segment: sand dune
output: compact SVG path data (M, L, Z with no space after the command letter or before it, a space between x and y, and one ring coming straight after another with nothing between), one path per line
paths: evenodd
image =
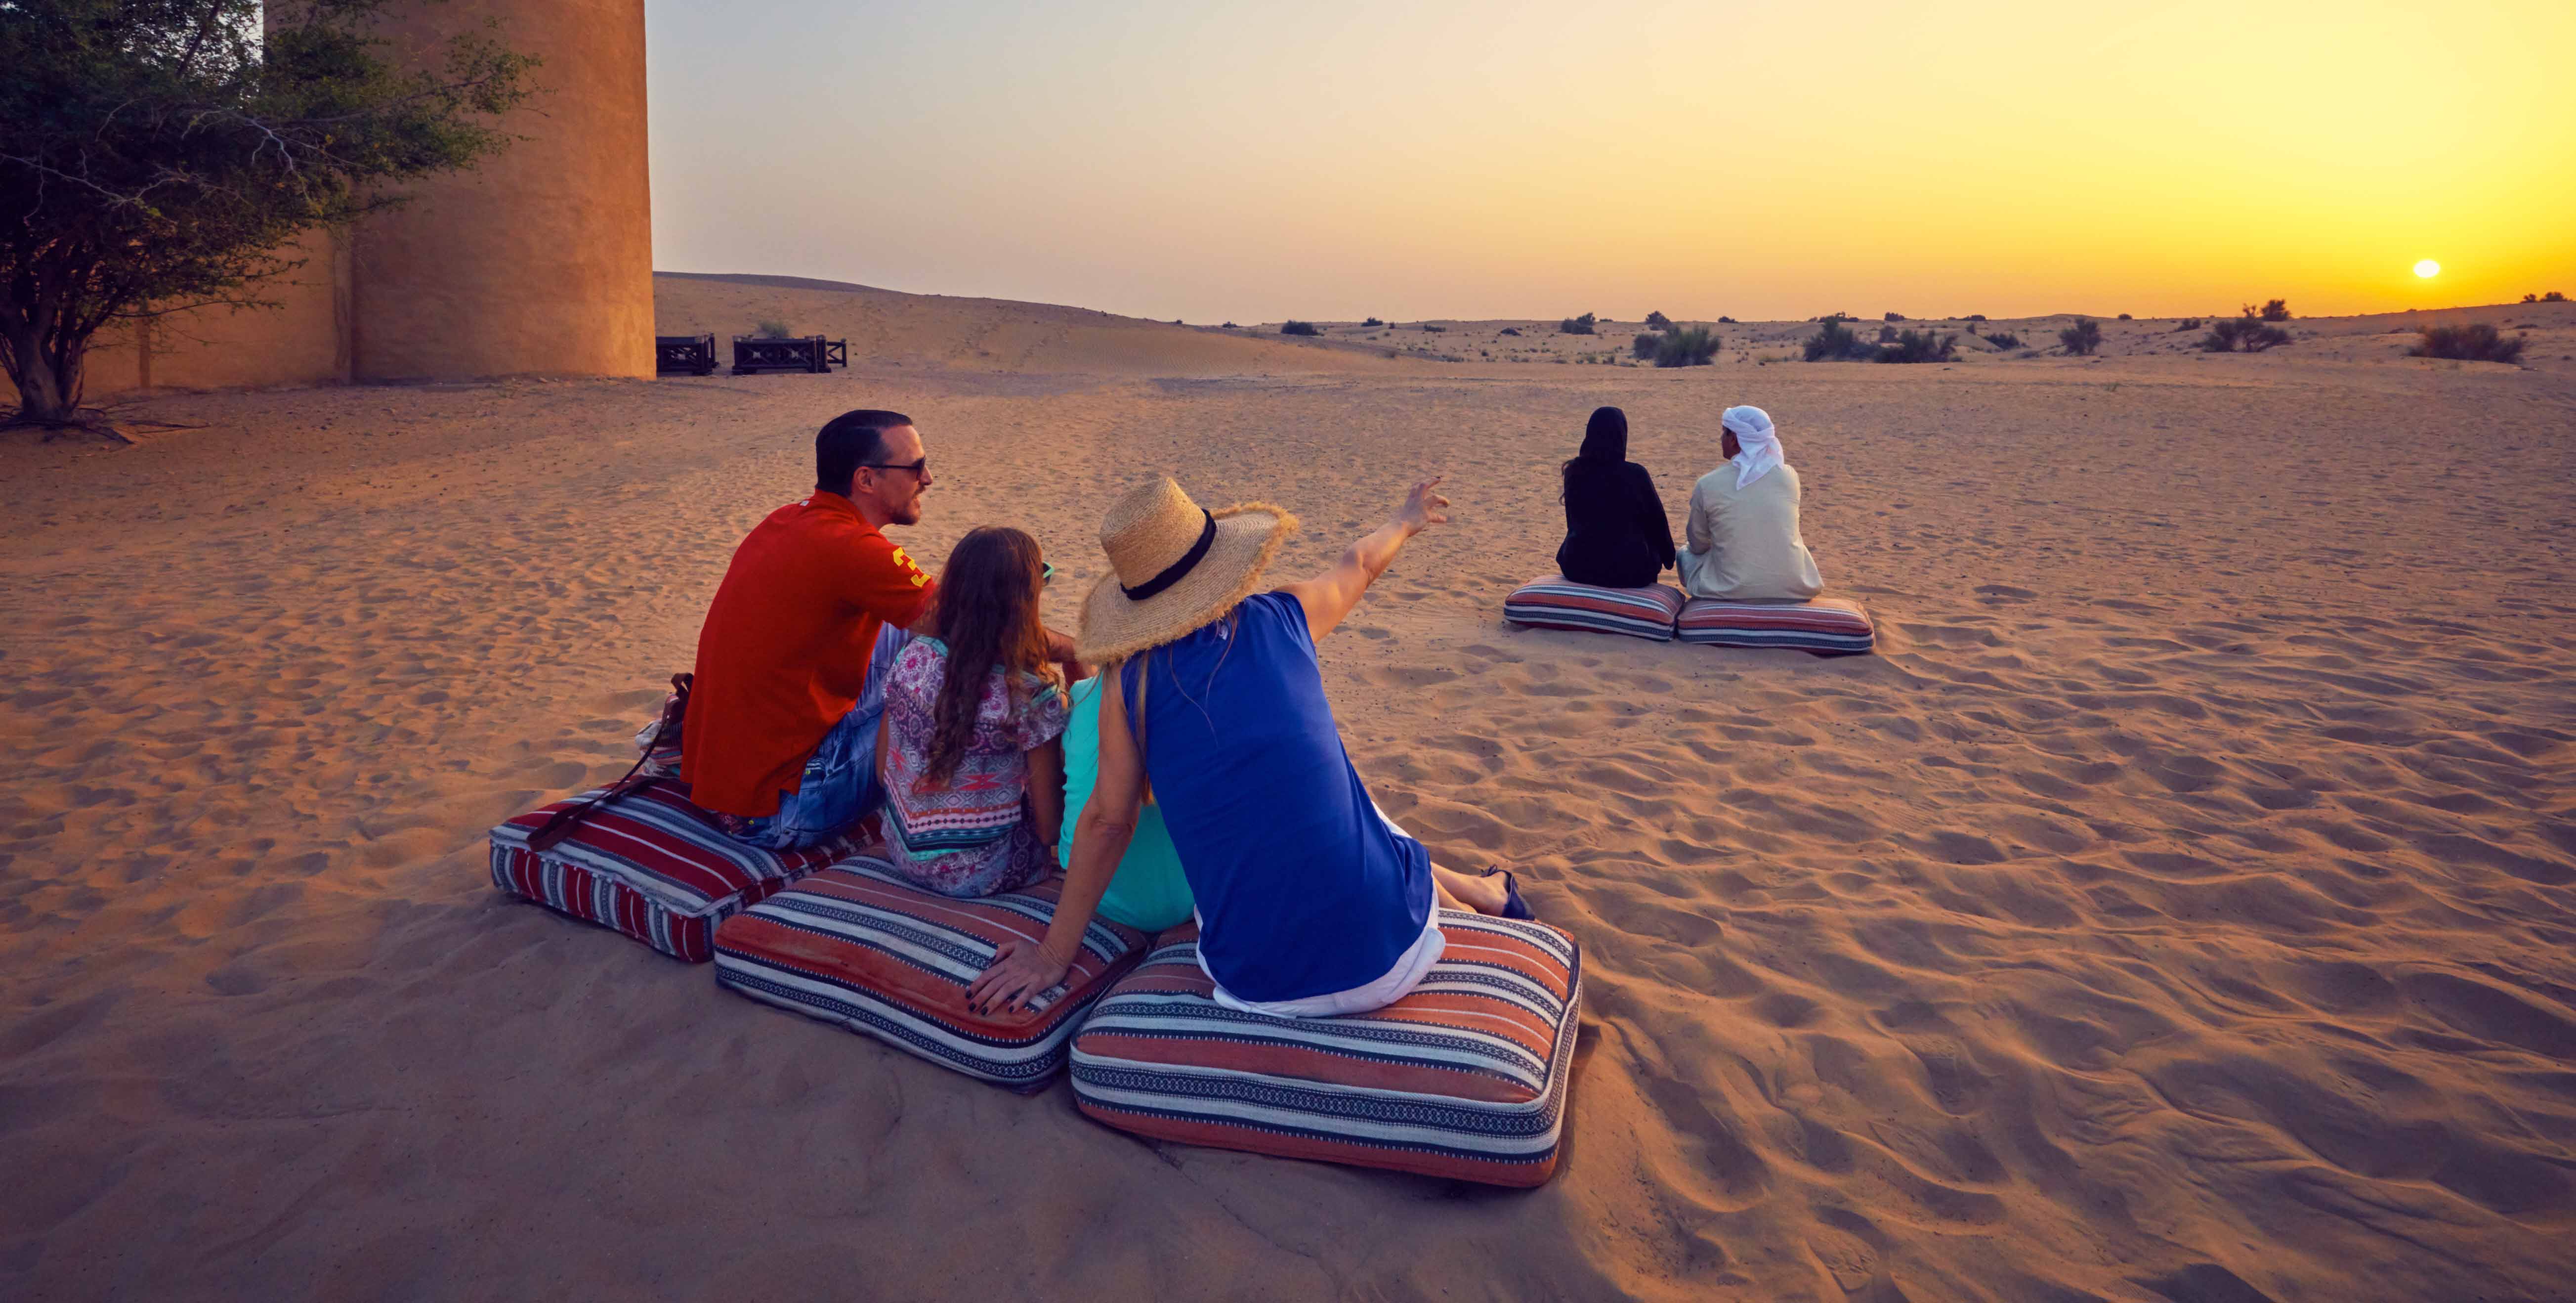
M797 335L819 333L850 340L853 357L864 356L881 366L931 366L996 371L1079 372L1106 375L1180 375L1331 371L1386 371L1387 350L1365 350L1129 318L1086 309L998 300L912 294L800 277L656 273L657 329L670 334L715 333L721 358L730 362L729 339L736 334L751 334L759 321L779 321Z
M2576 698L2570 373L2285 356L1910 367L1730 365L1686 372L1393 362L1050 309L664 279L666 329L713 328L774 307L855 342L848 374L167 396L149 414L213 425L124 449L8 442L14 489L0 509L1 726L18 756L0 787L0 1295L12 1298L827 1296L2295 1300L2564 1298L2576 1220ZM1070 574L1051 591L1058 621L1101 565L1091 537L1107 497L1143 470L1170 469L1206 501L1272 497L1308 522L1282 566L1307 570L1380 516L1414 469L1447 472L1458 519L1411 547L1324 656L1351 750L1384 805L1450 863L1518 867L1541 914L1582 940L1592 973L1566 1163L1551 1186L1518 1194L1132 1140L1081 1120L1063 1087L1024 1100L716 990L709 973L495 895L484 877L482 832L500 816L619 770L743 528L808 484L811 427L863 403L914 412L942 473L912 547L931 561L976 522L1025 523ZM1733 400L1769 407L1806 479L1810 536L1831 585L1880 616L1883 654L1841 662L1508 628L1500 598L1549 563L1559 526L1551 476L1594 403L1624 404L1669 503L1714 456L1714 411Z

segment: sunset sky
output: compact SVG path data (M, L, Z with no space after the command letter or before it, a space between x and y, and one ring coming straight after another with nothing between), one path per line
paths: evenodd
M1170 320L1546 316L1807 317L1821 312L2203 314L2278 295L2317 315L2496 302L2576 285L2576 5L2564 0L2131 3L1462 3L1315 6L1178 0L1022 5L650 0L655 263L666 270L793 273L905 290L1066 303Z

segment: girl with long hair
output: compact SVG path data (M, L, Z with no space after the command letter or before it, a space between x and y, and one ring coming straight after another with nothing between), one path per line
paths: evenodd
M1062 736L1069 716L1060 670L1049 661L1047 637L1040 620L1040 595L1049 570L1032 536L1011 527L980 527L956 546L940 575L934 633L914 640L898 657L888 680L878 763L888 793L885 820L888 857L897 873L924 889L960 898L1025 889L1052 873L1064 809Z

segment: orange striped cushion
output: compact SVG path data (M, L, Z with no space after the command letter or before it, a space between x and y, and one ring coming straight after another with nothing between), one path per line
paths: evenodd
M1072 1079L1080 1108L1106 1125L1162 1139L1510 1186L1537 1186L1553 1175L1568 1092L1580 997L1580 950L1569 937L1544 925L1443 910L1446 951L1416 992L1380 1011L1334 1018L1290 1019L1226 1009L1213 1000L1213 983L1198 966L1194 926L1169 931L1142 965L1100 1000L1072 1045Z

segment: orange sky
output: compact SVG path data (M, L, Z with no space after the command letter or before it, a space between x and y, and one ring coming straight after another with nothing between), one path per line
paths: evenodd
M772 3L758 9L656 0L650 12L657 265L666 269L804 274L908 290L1062 302L1169 320L1543 315L1805 317L1821 312L2203 314L2278 295L2311 315L2514 300L2533 290L2576 292L2576 4L2555 0L2455 4L2307 3L1650 4L1396 3L1334 7L1148 0L1115 6ZM2410 270L2426 257L2445 268L2429 283Z

